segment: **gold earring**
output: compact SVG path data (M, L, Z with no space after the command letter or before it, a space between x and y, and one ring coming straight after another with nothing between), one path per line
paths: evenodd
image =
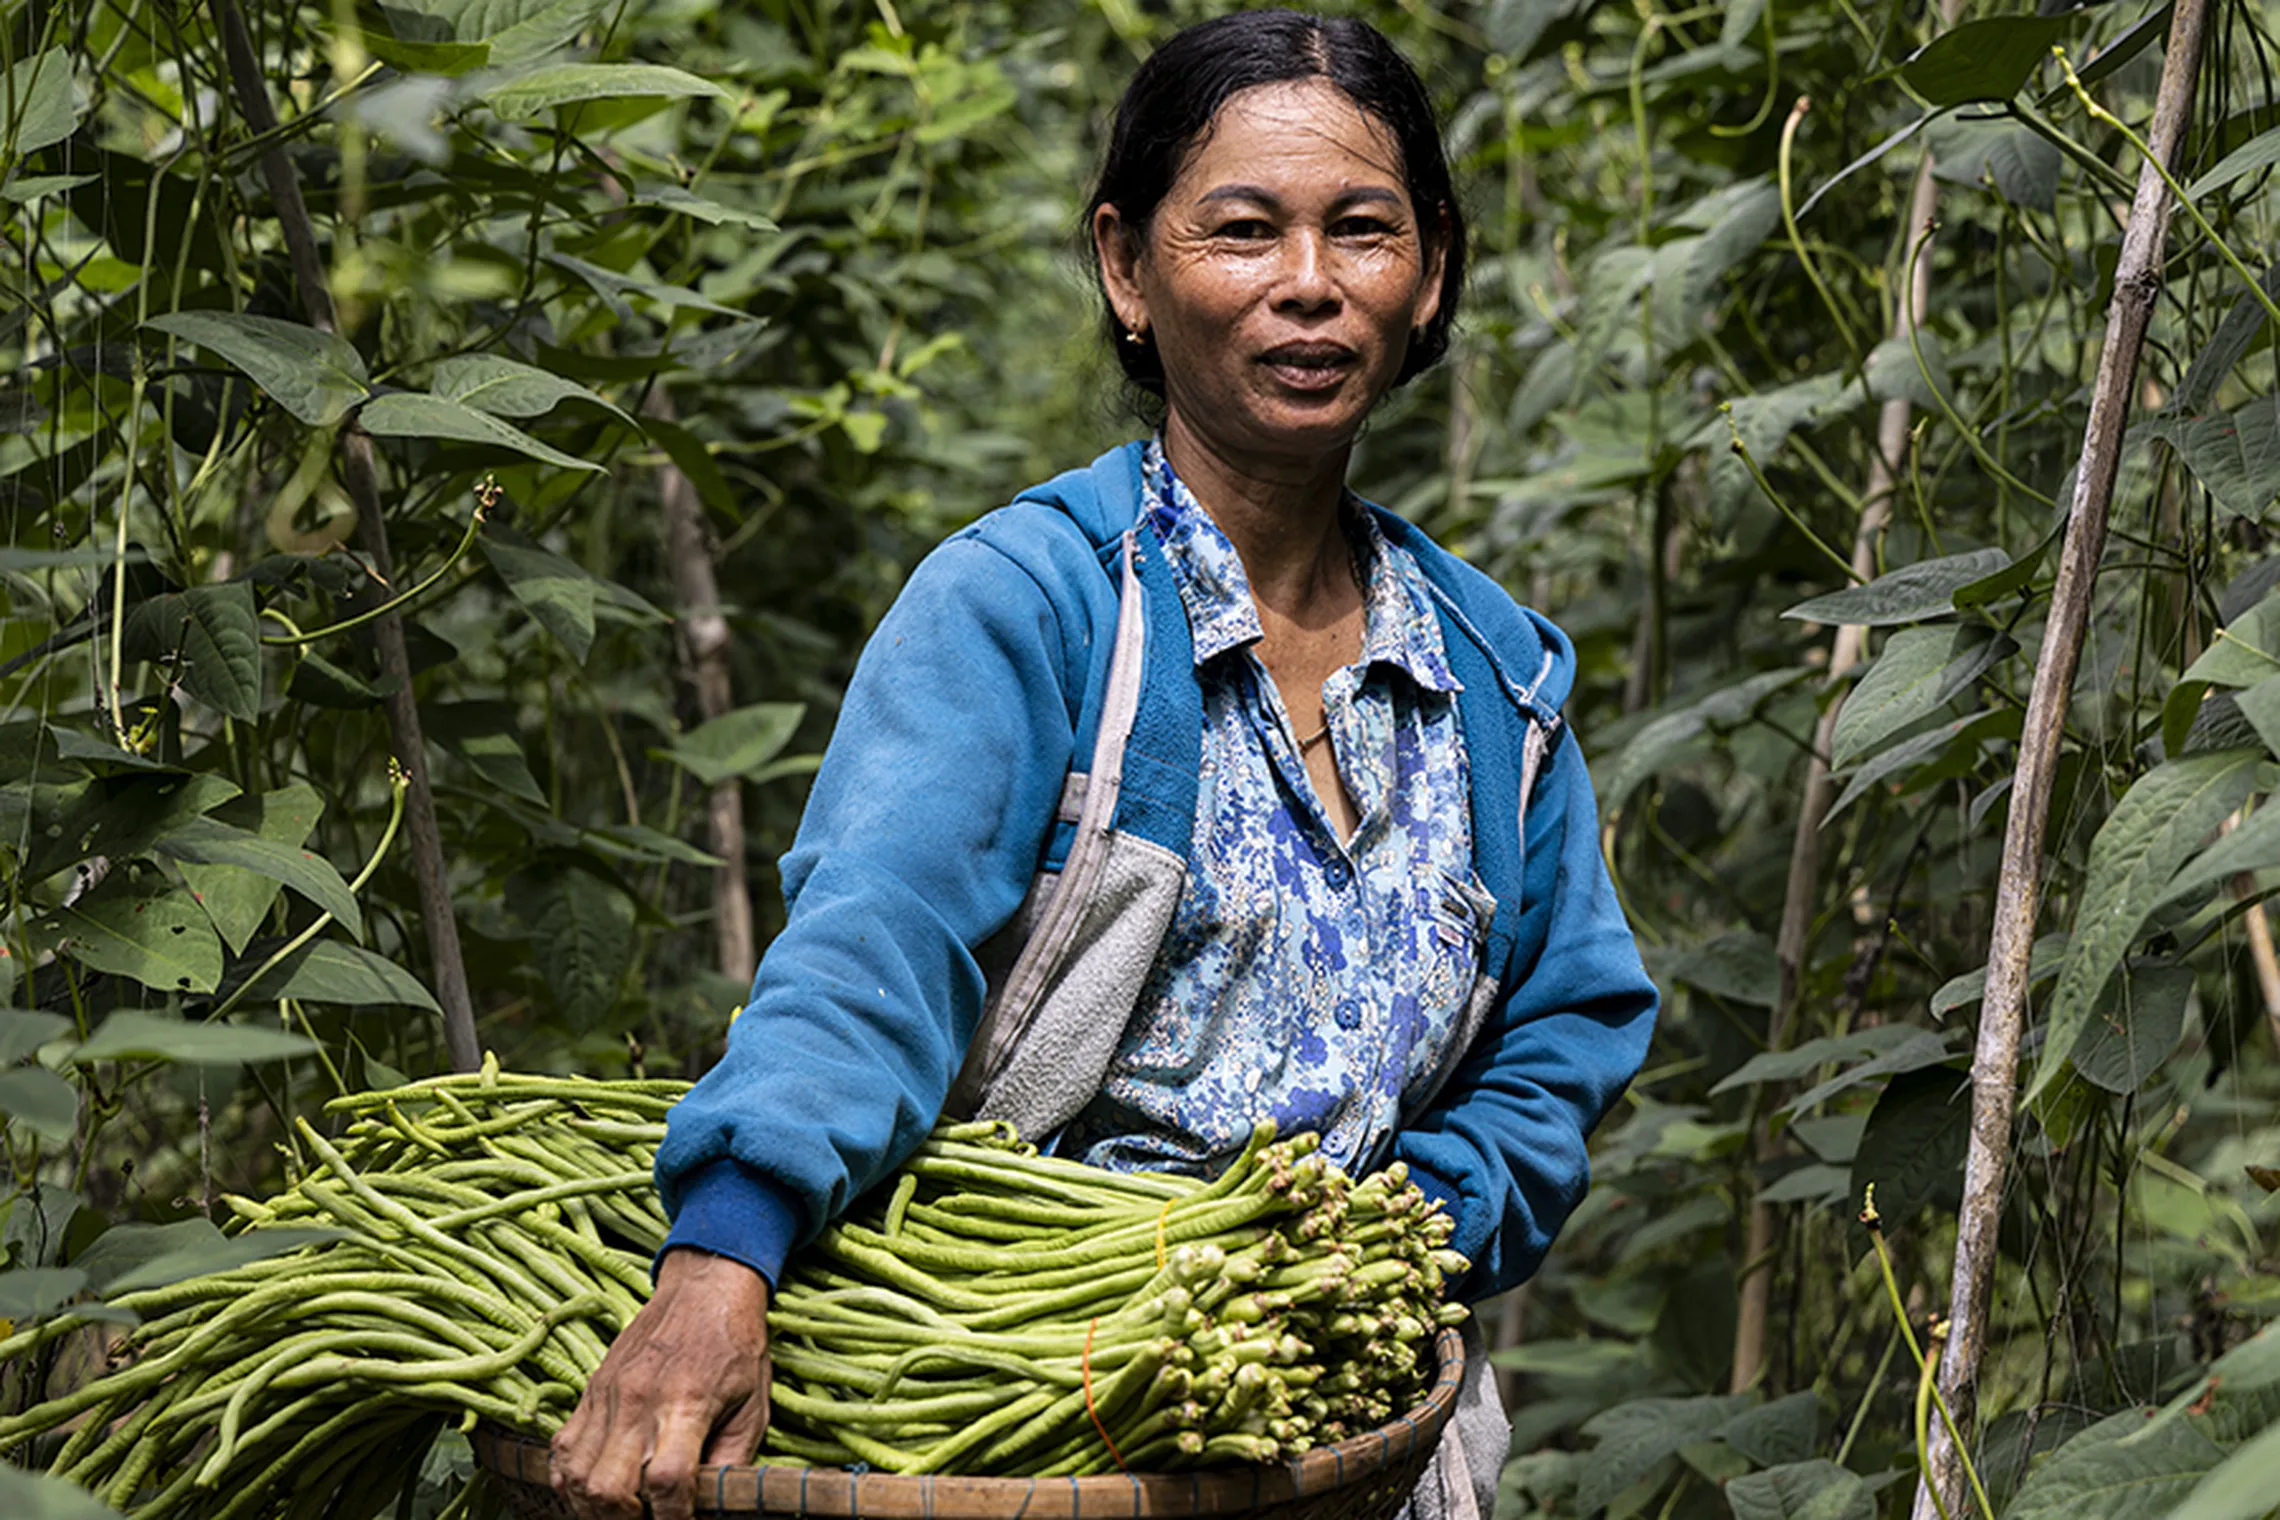
M1142 345L1146 340L1144 328L1127 328L1123 335L1124 341L1136 347Z

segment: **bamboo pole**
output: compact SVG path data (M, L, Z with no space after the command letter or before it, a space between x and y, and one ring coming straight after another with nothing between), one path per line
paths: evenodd
M373 631L382 669L392 688L385 702L395 754L407 773L406 817L435 993L443 1012L447 1050L455 1070L474 1071L482 1058L449 891L424 744L400 615L391 611L374 620ZM271 139L260 158L294 272L300 301L311 325L326 334L338 332L327 272L295 173L276 135L278 123L256 53L235 0L217 0L215 12L240 110L256 136ZM338 434L342 477L358 513L358 536L383 587L392 586L394 571L381 507L372 441L351 419Z
M1951 1286L1949 1330L1937 1382L1964 1439L1974 1430L1977 1376L1985 1344L2013 1124L2029 961L2039 907L2043 845L2069 701L2093 597L2138 361L2161 281L2171 201L2159 168L2174 159L2191 114L2206 30L2206 0L2178 0L2173 13L2148 143L2122 245L2064 543L2030 693L2010 800L1988 957L1988 971L1972 1071L1971 1129ZM1954 1444L1935 1420L1912 1520L1964 1514L1965 1476Z

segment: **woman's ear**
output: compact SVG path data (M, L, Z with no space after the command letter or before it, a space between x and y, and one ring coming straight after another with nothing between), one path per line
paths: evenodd
M1107 298L1118 323L1128 332L1146 332L1148 315L1138 276L1142 242L1135 229L1125 222L1114 205L1105 203L1094 209L1091 230L1097 259Z
M1437 217L1434 224L1426 228L1422 246L1423 260L1422 289L1413 328L1427 327L1437 316L1441 302L1451 234L1450 218L1444 208Z

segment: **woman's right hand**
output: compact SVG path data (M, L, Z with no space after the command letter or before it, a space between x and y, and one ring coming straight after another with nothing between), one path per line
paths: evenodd
M660 1266L655 1295L613 1343L571 1418L552 1440L552 1486L581 1520L640 1520L646 1506L657 1520L693 1520L694 1482L699 1463L742 1464L755 1452L768 1422L770 1370L767 1352L768 1281L758 1273L729 1258L685 1247L668 1253Z

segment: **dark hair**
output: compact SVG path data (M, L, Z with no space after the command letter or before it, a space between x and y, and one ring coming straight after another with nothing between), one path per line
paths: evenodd
M1446 245L1438 311L1412 338L1397 386L1433 365L1444 355L1463 283L1466 238L1432 107L1416 70L1381 33L1364 21L1279 10L1236 12L1180 30L1140 65L1119 102L1106 158L1085 214L1086 248L1094 215L1102 205L1113 205L1130 232L1141 236L1187 159L1230 97L1255 86L1318 78L1335 85L1363 114L1387 128L1399 144L1405 184L1426 238L1438 227ZM1131 384L1151 397L1162 399L1165 381L1155 343L1126 343L1112 308L1103 313L1110 345Z

